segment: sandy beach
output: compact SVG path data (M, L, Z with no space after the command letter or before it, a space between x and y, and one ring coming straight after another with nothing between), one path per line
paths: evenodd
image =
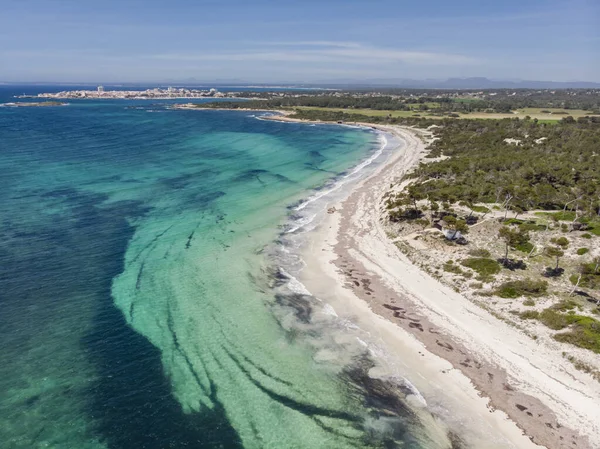
M442 419L467 438L468 447L488 448L579 448L592 449L600 447L600 384L568 362L558 350L531 339L521 331L496 318L464 296L433 278L409 261L387 236L384 228L382 198L392 183L397 184L423 157L428 136L421 131L402 127L361 124L394 135L403 142L373 174L358 183L343 201L326 205L331 210L311 233L301 255L306 263L300 279L310 292L333 307L340 318L350 321L369 333L372 342L376 342L370 351L379 355L382 363L378 369L408 378ZM289 117L274 116L265 118L287 121L297 121Z

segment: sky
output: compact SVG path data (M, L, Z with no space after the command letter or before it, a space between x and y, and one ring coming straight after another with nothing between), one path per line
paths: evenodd
M424 1L388 0L168 0L0 0L0 82L133 82L227 80L268 83L322 82L340 80L444 79L452 77L486 77L499 80L600 81L600 0L428 0Z

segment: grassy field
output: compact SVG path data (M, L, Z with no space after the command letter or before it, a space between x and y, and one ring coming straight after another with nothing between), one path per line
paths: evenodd
M527 116L531 117L532 119L556 121L568 116L571 116L576 119L587 115L591 116L595 115L591 111L579 110L572 110L553 108L522 108L507 114L497 113L483 113L461 114L461 117L466 118L515 118L513 117L523 118Z
M594 115L590 111L578 110L571 110L551 108L524 108L508 113L482 113L484 112L466 114L460 113L458 118L465 119L492 119L515 118L524 118L528 116L534 119L545 122L556 122L569 115L576 119L588 115ZM315 107L298 107L298 109L309 110L320 110L335 111L381 117L389 116L394 117L412 117L445 118L442 116L433 115L428 111L406 111L384 110L358 109L329 108Z
M331 111L338 112L344 112L350 114L358 114L376 117L377 116L384 117L389 115L392 117L414 117L417 113L417 115L426 116L428 115L427 111L408 111L386 110L358 109L330 108L320 107L300 106L294 108L294 109L311 110Z
M406 105L412 108L417 109L422 105L420 104L424 104L426 105L431 109L439 108L440 107L440 103L434 102L427 102L423 103L407 103Z

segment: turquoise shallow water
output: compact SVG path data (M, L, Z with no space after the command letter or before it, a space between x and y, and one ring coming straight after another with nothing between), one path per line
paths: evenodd
M76 102L63 108L0 108L0 197L3 207L0 229L0 359L0 438L3 448L260 448L437 447L396 390L365 375L372 363L367 354L350 353L343 364L320 360L315 354L327 339L326 330L312 328L310 299L284 288L288 280L268 256L298 202L346 172L380 148L377 133L340 126L312 126L258 120L247 112L169 110L166 102Z

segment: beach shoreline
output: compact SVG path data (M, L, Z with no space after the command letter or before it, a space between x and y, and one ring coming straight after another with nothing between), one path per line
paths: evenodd
M361 327L376 335L386 350L403 359L419 357L412 369L427 380L416 388L427 390L427 381L442 386L443 393L453 392L469 410L462 419L475 415L480 419L482 428L492 429L503 436L503 441L485 442L485 431L474 437L480 448L499 448L503 447L592 448L599 444L592 436L598 435L598 405L594 404L595 386L587 387L585 376L560 356L542 348L526 336L431 277L410 262L388 238L382 225L382 197L392 183L396 183L421 160L425 153L426 132L408 128L352 122L345 125L361 126L392 134L406 143L391 155L388 161L354 186L344 200L328 204L330 211L310 234L301 255L306 264L299 279L314 296L333 306L338 314L359 322ZM269 120L324 124L329 122L311 122L278 115L260 117ZM481 328L480 336L472 330ZM530 359L527 355L541 351Z

